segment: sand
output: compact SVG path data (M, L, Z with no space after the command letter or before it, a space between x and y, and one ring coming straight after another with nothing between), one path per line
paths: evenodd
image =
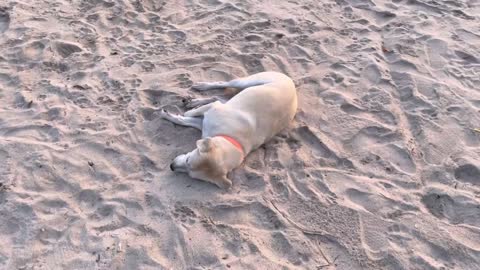
M480 5L479 1L375 0L300 1L216 0L3 0L0 4L0 269L401 269L480 269L480 132L473 130L480 127ZM266 70L281 71L292 77L298 88L299 110L290 128L247 157L246 162L232 173L233 187L227 191L170 171L168 165L176 155L192 150L201 132L158 119L160 108L179 113L184 111L181 101L185 96L200 97L224 92L198 93L189 89L193 82L230 79Z

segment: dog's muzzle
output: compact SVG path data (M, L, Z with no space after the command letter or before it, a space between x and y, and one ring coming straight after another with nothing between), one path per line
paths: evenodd
M180 155L174 159L170 165L170 167L171 171L178 172L188 172L187 166L186 163L186 155Z

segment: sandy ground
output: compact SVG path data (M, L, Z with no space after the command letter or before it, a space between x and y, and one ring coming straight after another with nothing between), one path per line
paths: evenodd
M473 130L480 127L480 2L473 0L452 1L402 0L273 1L227 0L2 0L0 8L0 269L460 269L480 269L480 133ZM281 71L295 79L299 95L299 109L292 127L249 156L243 165L232 173L233 187L229 192L169 171L168 166L174 156L192 150L201 133L193 129L176 126L157 117L160 108L182 113L181 98L201 95L189 89L194 81L225 80L265 70Z

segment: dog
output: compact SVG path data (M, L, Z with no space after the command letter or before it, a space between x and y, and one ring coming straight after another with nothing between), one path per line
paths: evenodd
M160 113L160 117L179 125L197 128L202 131L202 138L196 142L197 148L190 152L176 157L170 165L171 171L188 173L190 177L212 183L225 190L232 186L232 181L227 177L228 173L240 165L248 154L259 147L288 126L295 116L297 108L297 95L294 83L288 76L277 72L263 72L226 82L201 82L193 85L192 88L199 91L205 91L224 88L235 88L241 91L225 103L216 97L190 100L186 102L187 108L194 108L181 115L172 114L162 109Z

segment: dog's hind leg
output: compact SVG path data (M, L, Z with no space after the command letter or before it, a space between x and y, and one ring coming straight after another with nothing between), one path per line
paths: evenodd
M266 84L271 82L271 80L267 78L259 78L259 76L252 75L247 77L237 79L226 82L200 82L193 85L192 88L200 91L204 91L223 88L234 88L242 90L249 87Z
M201 118L184 116L171 114L166 111L166 110L162 109L160 113L160 117L174 123L179 125L197 128L197 129L202 130L202 125L203 119Z

